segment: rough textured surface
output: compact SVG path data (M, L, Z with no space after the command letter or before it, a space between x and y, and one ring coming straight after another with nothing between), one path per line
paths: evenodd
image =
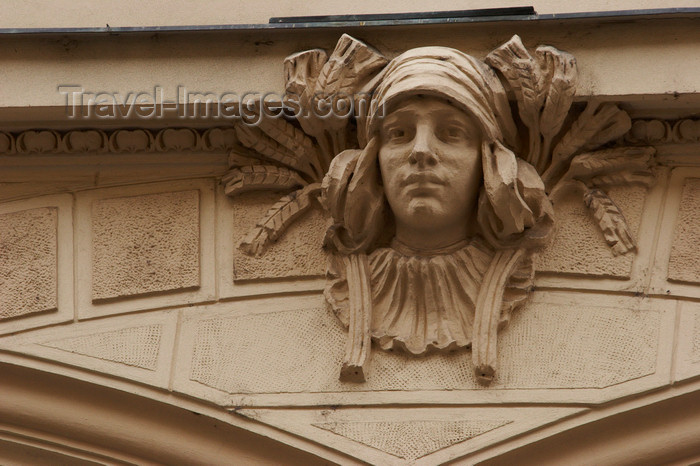
M313 209L288 229L278 242L271 244L260 258L248 256L236 248L246 234L263 216L267 210L281 196L273 193L244 194L230 201L233 208L234 222L234 232L233 241L236 247L234 254L234 280L245 280L313 276L321 276L325 273L326 256L321 246L325 230L325 221L320 209Z
M465 351L445 354L438 353L417 359L375 349L367 374L367 382L362 384L342 383L337 378L346 334L334 315L323 309L307 309L200 321L198 325L190 378L208 386L230 393L256 393L397 390L441 390L482 388L474 379L470 353ZM587 306L578 307L575 311L564 306L548 304L531 304L515 315L511 323L500 335L499 373L490 388L572 388L605 387L653 373L656 367L659 321L659 312ZM260 354L275 355L261 362Z
M583 202L581 194L572 192L562 197L555 205L555 214L557 225L557 231L553 240L545 251L540 254L536 265L539 271L621 278L629 278L634 252L621 256L614 256ZM644 202L646 197L646 189L642 187L610 188L609 195L622 210L632 233L637 241Z
M687 179L683 188L679 212L674 235L668 270L668 279L676 281L699 283L700 279L700 235L700 178Z
M336 422L313 424L314 426L334 433L407 460L414 460L436 451L477 436L512 422L508 420L432 421L424 421L394 422Z
M691 362L695 363L700 362L700 311L695 316L694 321L693 338L691 358Z
M0 215L0 320L20 316L57 309L57 208L46 207L4 214Z
M158 353L159 352L162 329L162 325L151 325L147 326L128 328L110 332L105 332L89 335L46 342L42 345L74 353L150 370L156 370Z
M97 200L93 203L93 300L96 300L199 287L199 191L186 191Z

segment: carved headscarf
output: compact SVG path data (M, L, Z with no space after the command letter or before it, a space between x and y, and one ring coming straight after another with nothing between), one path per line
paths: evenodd
M345 151L335 158L324 181L324 201L334 220L334 225L328 232L327 241L340 252L346 254L370 251L380 237L387 206L383 192L377 159L379 146L378 128L384 110L390 110L398 101L418 95L442 98L474 118L482 130L482 163L484 182L480 195L477 215L481 234L496 248L519 247L527 237L527 247L541 245L547 238L553 224L552 206L546 195L542 181L534 168L514 154L519 142L516 128L504 88L492 69L479 60L454 49L443 47L424 47L410 50L394 59L370 84L372 97L366 117L358 116L358 138L363 149Z
M457 50L444 47L423 47L410 50L395 58L374 81L379 83L372 95L372 99L369 109L370 113L366 119L361 136L370 137L376 131L384 110L389 109L398 101L411 96L420 95L442 98L474 118L480 125L486 139L503 141L513 150L518 146L517 131L511 115L511 110L505 91L493 70L482 62Z

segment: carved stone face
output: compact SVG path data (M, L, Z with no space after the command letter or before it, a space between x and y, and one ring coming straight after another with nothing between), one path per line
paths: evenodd
M474 214L482 176L481 161L481 131L472 117L442 99L431 97L414 96L403 101L389 111L380 126L381 145L379 151L379 162L385 193L396 220L396 236L399 241L415 249L426 250L448 246L468 237L475 222Z

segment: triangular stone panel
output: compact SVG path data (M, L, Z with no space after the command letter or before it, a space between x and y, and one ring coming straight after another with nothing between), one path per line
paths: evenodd
M15 355L28 356L37 360L37 364L42 365L48 362L55 362L70 368L87 371L98 377L102 374L167 389L169 385L173 350L175 345L178 314L178 310L163 310L154 312L77 322L71 324L33 330L0 338L0 352L8 351Z
M321 444L367 463L391 466L441 464L468 456L497 443L505 441L555 422L585 412L584 408L518 407L509 406L491 407L445 406L385 407L377 406L347 407L332 407L326 408L240 408L232 410L236 415L269 425Z
M312 424L316 427L326 430L401 458L408 460L413 460L455 444L472 438L512 422L511 420L477 420L455 421L422 420L406 422L336 422Z
M95 358L150 370L156 370L162 332L162 325L154 324L145 326L125 328L114 331L97 333L76 337L49 341L41 343L41 345Z

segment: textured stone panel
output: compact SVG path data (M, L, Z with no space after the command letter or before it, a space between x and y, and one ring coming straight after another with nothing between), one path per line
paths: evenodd
M0 215L0 320L57 309L57 208L47 207L27 210Z
M696 363L700 362L700 312L696 312L694 320L693 338L692 343L691 362Z
M401 458L411 461L436 451L477 436L513 422L508 420L433 421L427 420L415 420L406 422L334 422L313 424L314 426L334 433Z
M345 391L482 389L474 379L470 352L462 351L446 354L439 353L419 358L374 349L367 373L367 382L362 384L343 383L337 380L343 355L346 333L330 312L324 309L307 309L198 321L190 379L228 393L331 392ZM516 313L510 325L499 337L499 373L491 388L601 388L655 373L659 335L660 313L655 311L638 311L581 305L576 307L533 303L521 312Z
M93 205L92 227L93 231L93 300L114 298L198 287L200 283L199 260L199 190L174 192L96 200Z
M570 192L555 203L555 214L557 225L556 234L548 248L539 255L537 262L537 271L621 278L629 278L634 252L621 256L614 256L588 209L583 202L581 193ZM609 195L622 210L635 240L638 240L639 227L647 191L642 187L611 188Z
M679 212L673 239L668 270L668 279L676 281L700 283L700 179L694 178L685 181L682 193Z
M292 225L277 242L270 245L262 257L251 257L238 250L238 246L244 237L282 195L271 193L241 195L231 202L233 207L234 229L233 242L236 248L234 252L234 281L245 280L313 276L321 276L325 273L326 257L322 247L325 230L325 221L320 209L313 209Z
M100 333L45 342L41 345L74 353L154 371L157 367L157 362L162 332L162 325L157 324L145 326L128 328L113 331Z

